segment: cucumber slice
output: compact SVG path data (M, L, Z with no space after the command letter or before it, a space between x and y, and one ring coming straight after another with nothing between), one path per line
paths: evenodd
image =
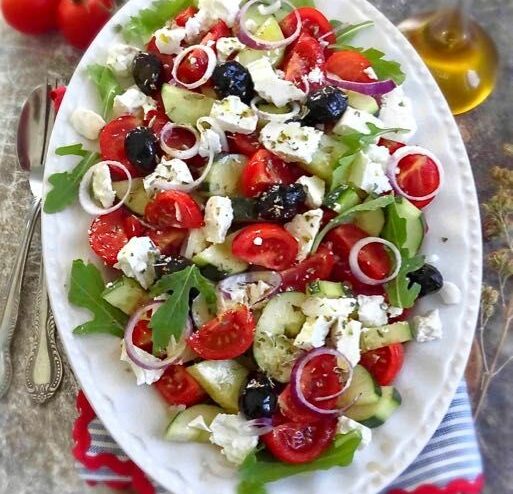
M132 315L136 310L140 306L147 301L149 297L147 292L133 279L123 276L105 289L102 294L102 298L108 302L111 305L119 309L128 315Z
M202 268L208 266L213 266L221 273L230 274L234 274L242 272L248 268L248 264L234 256L231 250L231 245L234 235L232 234L227 237L226 241L222 244L214 244L197 254L192 258L193 262Z
M349 387L340 397L337 403L337 406L341 407L348 406L356 401L357 406L364 405L369 405L377 403L381 396L381 389L372 376L362 365L356 365L353 371L353 375L351 383Z
M308 172L328 182L331 181L333 170L337 165L339 160L347 150L347 148L343 143L326 135L322 138L320 147L314 155L311 164L305 164L303 163L299 165Z
M186 369L198 382L214 401L227 411L233 413L237 413L239 409L239 397L244 386L249 372L247 369L234 360L210 360L200 362Z
M266 305L258 322L256 330L259 333L264 333L270 336L282 335L285 334L289 337L294 337L298 334L306 319L301 310L301 306L306 298L305 294L297 292L287 292L274 296Z
M361 332L360 343L361 351L364 352L390 345L396 343L403 343L412 340L413 338L412 330L408 321L402 321L374 328L367 328Z
M338 213L341 213L361 203L360 197L357 191L353 186L347 185L340 185L325 196L324 205L332 209Z
M398 391L392 386L381 387L381 397L378 402L373 404L363 405L358 404L348 409L344 414L348 417L359 422L367 427L374 428L384 424L393 413L400 405L402 400Z
M256 362L262 371L278 382L285 383L289 382L292 368L296 360L302 352L302 351L293 345L293 340L288 338L284 335L270 336L265 333L256 331L253 349L253 354Z
M186 124L195 125L198 119L201 117L209 115L215 100L212 98L199 93L192 92L176 86L172 86L168 84L164 84L162 88L162 97L166 113L173 122L179 124Z
M143 216L147 205L150 199L144 187L142 178L133 178L131 190L124 204L128 208L133 212L139 215ZM128 188L128 181L116 181L111 184L116 194L117 198L121 200L124 196Z
M343 297L347 294L342 284L343 283L319 280L309 284L308 289L308 295L316 295L321 297L332 298L339 298Z
M195 405L177 414L170 423L165 434L167 440L178 442L196 442L209 443L210 432L194 428L189 426L190 422L198 417L202 417L208 427L217 415L224 412L220 407L212 405L203 405Z
M191 315L194 323L197 328L199 328L210 321L216 317L216 314L214 314L210 311L207 303L203 295L199 294L199 295L195 297L191 305Z
M260 219L256 209L257 200L251 198L235 197L232 200L232 206L234 218L234 223L241 223L254 222Z
M241 173L246 163L247 159L244 155L236 154L230 154L214 162L210 171L206 179L209 195L233 196L238 193Z
M379 110L379 106L376 100L371 96L356 92L348 90L346 92L348 99L348 104L353 108L370 113L371 114L376 114Z
M371 236L379 236L384 226L385 222L385 215L383 209L375 209L377 210L361 212L355 215L354 224L355 224Z

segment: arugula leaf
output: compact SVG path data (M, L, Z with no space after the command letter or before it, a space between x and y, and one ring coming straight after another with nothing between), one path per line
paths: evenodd
M393 128L383 129L368 121L366 124L369 130L369 134L364 134L357 131L351 132L336 138L340 141L348 148L343 156L348 156L353 155L371 144L374 144L377 138L390 132L407 132L407 129Z
M336 44L335 46L339 44L344 45L353 39L358 32L374 25L373 21L365 21L361 23L357 24L351 24L343 23L337 20L330 20L330 23L333 27L333 31L336 36Z
M239 470L241 481L237 490L237 494L266 494L265 484L279 480L293 475L320 470L326 470L336 466L343 467L348 465L352 462L354 454L361 441L361 436L359 432L355 431L351 431L350 433L337 436L334 441L331 447L317 459L309 463L299 464L295 465L283 463L276 460L264 453L256 454L252 454L246 458Z
M108 67L97 64L94 64L87 67L87 72L90 78L96 86L98 92L102 103L102 109L101 114L105 120L109 120L113 105L115 96L123 93L123 89L118 82L112 70Z
M410 273L419 269L424 265L424 256L418 255L408 259L403 250L401 268L396 278L385 284L385 290L387 294L388 303L393 306L401 308L411 308L414 304L420 292L421 287L417 282L410 285L410 281L407 275Z
M350 154L339 159L338 165L333 172L331 182L330 191L332 191L341 185L344 185L347 181L349 175L350 167L356 157L356 154Z
M154 286L151 291L151 296L155 297L164 293L171 292L170 296L166 301L152 316L150 323L152 330L153 350L155 354L167 347L172 336L177 342L180 337L185 325L189 310L189 298L191 290L194 289L201 293L210 307L215 309L216 299L215 288L213 283L202 275L197 266L193 265L179 271L162 277Z
M55 154L59 156L64 156L71 155L85 157L87 154L89 152L83 149L83 145L81 143L77 143L72 145L59 147L55 150Z
M94 316L93 320L87 322L75 328L73 332L80 335L90 334L105 333L120 337L124 335L124 329L128 319L128 316L118 309L112 306L100 296L105 289L105 285L100 272L93 264L85 264L83 260L78 259L73 261L68 296L68 300L74 305L90 310Z
M386 223L382 233L383 238L393 243L398 249L402 250L406 242L408 233L407 230L407 219L399 216L397 208L392 205L386 209ZM404 199L400 197L396 197L395 202L398 203Z
M386 54L374 48L368 48L361 53L370 61L375 72L380 80L392 79L396 84L400 85L406 80L406 76L402 70L399 62L387 60L383 59Z

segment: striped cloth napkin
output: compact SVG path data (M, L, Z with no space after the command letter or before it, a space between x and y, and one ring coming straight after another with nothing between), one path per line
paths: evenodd
M435 434L418 457L391 485L380 494L478 494L482 492L484 483L481 459L477 443L466 384L461 383L447 413ZM171 494L154 483L131 461L114 441L98 418L82 393L77 397L77 405L80 415L75 424L73 431L75 446L73 450L80 476L90 484L104 483L115 489L131 488L138 494Z

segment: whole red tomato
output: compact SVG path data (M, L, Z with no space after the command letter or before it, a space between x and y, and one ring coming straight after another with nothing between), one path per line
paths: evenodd
M66 39L70 44L79 49L86 49L100 30L110 18L115 8L114 0L61 0L57 12L57 21L59 28Z
M56 14L59 0L1 0L1 7L3 15L8 24L18 31L27 34L41 34L51 30L57 27Z

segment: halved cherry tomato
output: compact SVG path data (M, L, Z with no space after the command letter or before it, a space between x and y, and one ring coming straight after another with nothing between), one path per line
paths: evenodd
M128 237L124 228L124 222L129 214L122 208L108 214L97 217L92 223L89 232L89 242L92 249L98 256L102 258L107 265L112 266L117 262L117 256L119 252L128 241Z
M243 154L249 157L253 156L256 152L262 149L259 138L257 133L249 134L248 135L236 133L231 133L227 132L226 135L230 148L230 152Z
M177 79L182 83L190 84L195 82L202 78L206 71L208 64L208 56L202 49L193 49L177 67Z
M427 195L435 190L440 185L440 175L436 164L427 156L420 154L409 155L400 160L398 165L399 173L396 178L397 182L401 189L411 196L420 197ZM421 201L411 201L417 208L423 208L432 202L433 198Z
M213 320L203 326L189 337L188 344L200 357L210 360L218 360L231 359L240 356L250 348L253 343L255 328L255 322L251 311L245 306L241 306L238 309L226 311Z
M175 24L180 27L184 27L189 19L193 17L198 11L197 7L191 6L190 6L180 12L174 19Z
M405 146L405 144L400 142L389 139L388 139L381 137L378 142L378 146L386 147L390 152L392 154L400 148Z
M124 219L124 228L125 232L129 239L133 237L140 237L146 235L147 228L136 215L131 215Z
M403 366L404 360L404 349L402 343L397 343L374 350L366 352L361 355L360 365L366 368L369 372L381 386L386 386L391 384Z
M170 120L165 113L165 112L157 110L150 110L146 115L144 121L145 126L151 128L154 133L157 137L160 137L160 134L163 128Z
M308 75L314 68L319 68L324 72L325 61L324 50L318 40L307 34L302 34L290 52L284 67L285 75L285 79L292 82L301 89L305 89L305 84L302 77ZM309 82L309 91L313 91L323 86L323 82Z
M285 418L285 422L293 421L314 423L320 420L320 416L303 405L297 402L297 400L293 397L290 382L280 394L278 399L278 403L281 413Z
M280 22L280 26L285 37L289 37L295 32L297 25L295 12L299 13L302 23L302 27L301 32L309 35L318 40L322 36L327 35L323 38L328 44L332 44L336 43L336 37L333 33L333 28L327 18L317 9L310 7L301 7L290 13Z
M262 441L270 452L278 459L286 463L297 464L309 462L319 457L330 445L335 435L337 422L335 418L314 423L302 422L291 422L282 424L274 427L272 431L262 436Z
M205 36L201 39L201 44L206 45L215 45L216 41L223 37L231 37L231 32L225 22L220 20L211 27Z
M168 228L164 230L155 230L149 229L147 234L158 248L161 254L168 256L178 254L181 246L187 234L186 230L175 228Z
M163 68L163 81L167 82L172 79L172 72L175 56L176 55L165 54L160 52L157 46L155 41L155 37L152 37L148 43L146 47L146 51L153 54L162 62Z
M174 149L181 150L186 150L192 148L195 144L197 139L193 133L185 128L181 127L174 127L171 132L166 134L165 144Z
M359 52L347 50L337 51L329 57L326 63L326 71L337 76L342 79L345 80L364 83L373 81L364 71L371 66L371 62L363 55Z
M321 245L315 254L312 255L297 265L285 270L280 273L282 278L281 290L284 291L290 290L304 292L308 284L317 280L324 280L329 279L333 268L335 264L335 257L331 251L325 246Z
M133 344L139 348L151 354L153 348L152 337L152 331L149 326L149 320L140 319L136 325L133 332L132 339Z
M154 385L166 402L172 405L180 405L191 406L206 400L208 396L195 379L188 373L183 365L170 365L166 370L160 379Z
M158 193L147 205L145 211L145 219L152 225L158 228L164 229L173 228L198 228L203 226L203 218L202 213L198 205L191 196L184 192L176 190L169 190Z
M254 197L267 190L273 185L278 184L288 185L294 183L302 173L293 166L289 165L272 153L262 148L253 155L243 169L241 177L241 187L243 195L247 197Z
M275 270L283 270L290 266L294 261L298 252L298 242L286 229L279 225L268 223L258 223L246 227L239 231L232 241L232 251L235 256L249 263Z

